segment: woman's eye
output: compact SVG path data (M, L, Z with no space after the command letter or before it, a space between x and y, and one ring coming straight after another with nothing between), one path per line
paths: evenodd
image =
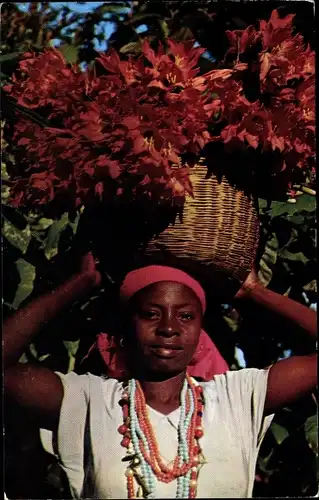
M190 321L194 319L194 314L186 312L184 312L180 314L180 318L184 321Z
M154 311L143 311L142 310L141 315L144 319L150 319L148 320L157 319L159 315L159 313L155 311Z

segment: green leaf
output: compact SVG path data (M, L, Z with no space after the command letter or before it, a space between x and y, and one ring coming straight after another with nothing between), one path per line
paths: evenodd
M50 226L45 246L45 250L44 252L47 259L49 260L56 256L58 252L58 246L60 238L62 232L69 224L69 220L68 213L64 213L60 219L60 220L56 221Z
M75 64L78 60L78 55L79 47L75 45L69 44L63 44L58 48L62 53L67 63Z
M38 360L41 362L45 361L47 358L51 356L51 355L49 352L48 354L44 354L38 357Z
M304 425L305 433L309 446L318 457L318 422L317 415L313 415L307 419Z
M274 422L273 421L270 428L273 435L278 445L280 445L289 435L289 433L286 428Z
M159 22L163 35L164 38L168 38L169 34L169 30L167 22L161 19Z
M4 62L16 59L23 53L21 52L16 52L12 53L4 54L0 55L0 64Z
M272 473L272 472L273 471L268 469L268 464L271 458L273 457L275 449L272 449L269 454L265 457L263 457L260 455L259 454L258 461L258 466L261 471L266 474L269 475Z
M6 239L14 246L20 250L24 255L28 248L31 238L31 232L28 224L25 229L21 230L18 229L5 218L3 226L3 234Z
M74 220L74 221L69 220L69 224L72 230L74 235L75 235L77 230L80 219L81 214L78 212Z
M41 216L40 214L31 210L25 215L25 218L30 225L31 226L37 223Z
M223 318L232 332L236 332L238 330L239 326L239 321L233 318L227 316L223 316Z
M6 164L3 162L1 162L1 177L2 181L5 180L5 181L10 179L8 174L7 171Z
M278 252L278 256L279 256L283 259L298 262L296 261L301 262L304 264L306 264L311 259L309 259L301 252L297 252L295 253L291 252L286 248L285 248Z
M29 360L26 354L27 353L23 353L20 359L19 358L19 363L23 363L24 364L29 363Z
M32 230L41 231L43 231L50 227L54 222L54 220L43 217L41 217L37 222L37 223L32 226Z
M272 278L272 269L276 262L277 262L278 250L279 245L277 237L274 232L271 239L267 241L264 252L260 260L259 265L258 277L263 286L268 286Z
M50 353L41 355L40 356L34 343L31 343L28 347L27 351L23 354L19 360L19 363L23 363L24 364L36 361L41 362L42 362L52 355Z
M175 41L179 42L189 40L194 39L194 35L191 30L187 27L182 27L180 30L172 34L170 38L171 38Z
M272 203L271 212L272 218L286 213L289 215L293 215L296 213L303 211L307 211L312 212L316 210L316 197L307 194L303 194L296 198L296 203L294 204L282 202L278 202L276 201Z
M123 54L132 53L137 53L141 51L141 44L138 40L138 42L131 42L127 44L120 48L119 52Z
M20 276L20 280L15 296L13 303L10 306L17 310L21 303L32 293L34 285L34 281L36 276L36 268L31 264L23 259L18 259L15 263Z
M114 3L108 4L110 3L105 3L93 11L98 14L108 13L112 13L116 14L116 13L120 14L124 13L124 9L126 9L127 5L123 2L117 2L119 3Z
M3 184L1 184L1 203L5 205L6 203L7 205L10 195L10 190L9 186L7 186Z
M79 339L75 341L63 341L63 343L68 352L69 360L68 372L74 370L76 355L79 347L80 339Z
M41 244L39 248L43 251L46 247L47 235L47 229L53 225L55 220L42 217L38 217L33 219L29 217L32 237L34 238Z
M292 204L287 202L275 201L271 202L271 206L268 201L268 200L260 198L258 200L259 205L259 209L265 211L270 211L272 218L285 214L292 216L298 212L305 211L312 212L316 210L316 197L308 194L303 194L296 198L296 203Z
M297 214L298 215L287 216L288 220L294 224L299 225L303 224L305 219L303 215Z
M163 17L159 14L155 13L146 13L142 14L137 14L132 16L122 24L126 25L143 24L147 24L147 21L156 22L154 21L160 19Z

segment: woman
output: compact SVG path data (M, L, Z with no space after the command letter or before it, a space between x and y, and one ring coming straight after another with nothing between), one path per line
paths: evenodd
M90 254L83 259L82 271L53 292L39 298L6 321L4 331L5 392L18 404L33 413L40 428L52 431L52 444L67 475L74 498L135 498L251 497L257 456L262 439L276 410L315 389L317 380L317 366L316 353L282 360L265 370L247 369L216 375L212 380L197 382L190 369L202 331L201 327L206 305L204 291L199 283L183 272L168 267L144 268L128 274L121 287L121 296L125 311L121 342L122 348L128 354L126 380L71 373L65 375L54 373L40 366L19 364L18 360L28 344L47 322L102 281ZM253 271L236 296L240 299L246 299L287 320L287 325L296 325L316 343L316 316L313 311L287 298L262 288Z

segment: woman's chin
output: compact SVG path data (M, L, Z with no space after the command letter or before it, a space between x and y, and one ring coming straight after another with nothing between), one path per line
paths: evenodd
M172 360L157 360L157 362L145 367L145 373L154 374L160 378L162 376L160 375L172 377L176 375L186 371L187 365L183 364L177 364L172 362Z
M162 375L167 377L167 375L171 377L186 371L188 364L188 359L181 359L181 355L175 356L161 356L157 353L148 353L143 355L134 357L134 362L132 368L132 373L136 379L137 378L151 374L153 374L158 377Z

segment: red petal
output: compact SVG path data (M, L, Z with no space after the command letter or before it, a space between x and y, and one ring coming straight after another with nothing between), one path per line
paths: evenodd
M249 145L256 149L258 146L258 137L252 135L247 132L246 131L245 138Z
M132 129L136 129L140 124L140 123L139 119L135 116L131 116L124 118L121 123L130 130Z
M140 134L140 136L136 138L133 142L133 147L135 154L138 154L146 150L146 145L143 137Z
M285 138L281 137L274 136L271 139L271 143L273 151L274 150L277 148L282 152L284 149L285 144L284 139Z
M155 66L156 62L157 62L157 58L154 51L147 40L144 40L142 46L142 51L145 57Z
M268 53L263 53L260 59L261 63L260 72L260 81L264 81L265 78L268 73L270 67L270 63L271 55Z
M31 141L30 139L23 137L25 138L22 138L19 140L17 144L20 146L26 145L30 143Z

